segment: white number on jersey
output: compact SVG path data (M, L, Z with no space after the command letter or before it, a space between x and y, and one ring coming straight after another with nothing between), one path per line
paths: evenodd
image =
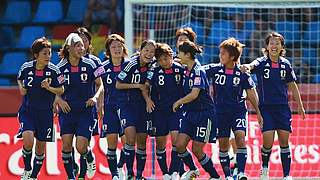
M224 85L226 80L226 75L222 74L223 75L217 74L215 74L216 79L215 77L215 83L217 84Z
M107 84L112 84L112 79L110 78L110 74L108 74L108 77L107 75L106 80Z
M206 127L197 127L196 137L197 135L197 137L201 137L201 138L205 137L206 133Z
M238 124L235 126L241 128L242 127L246 128L246 119L236 119L236 123Z
M27 86L32 87L32 85L33 77L28 77L27 79L28 83L27 81Z
M140 83L141 76L139 75L141 74L133 74L132 76L131 83L135 83L136 84Z
M163 75L159 75L158 80L159 78L159 83L158 81L159 85L162 85L160 86L164 85L164 76Z
M265 72L264 77L266 79L268 79L270 76L269 77L270 69L264 69L264 74Z

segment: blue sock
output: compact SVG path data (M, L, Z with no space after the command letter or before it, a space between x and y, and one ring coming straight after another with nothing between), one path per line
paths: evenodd
M268 168L268 165L272 149L270 149L272 148L268 149L264 147L261 148L262 163L262 167L267 168Z
M92 162L94 159L93 154L91 150L86 150L88 151L80 155L84 157L85 160L86 158L87 162L90 162L88 163Z
M220 178L220 177L215 168L211 159L205 154L204 153L203 159L202 157L199 161L205 171L209 173L211 178Z
M169 174L172 174L174 172L179 172L179 168L181 162L182 164L182 160L178 157L178 154L176 150L176 146L172 146L171 157L171 161L169 169Z
M238 168L238 171L244 173L245 169L246 162L247 158L247 151L246 147L244 148L238 148L237 151L236 159Z
M35 154L35 157L33 163L33 168L32 173L30 177L33 178L37 178L37 176L39 172L41 169L45 156L44 154L40 155Z
M290 147L288 146L286 147L280 147L281 149L281 160L282 164L283 172L284 177L289 176L291 163L291 156Z
M168 169L166 161L166 149L157 149L156 156L157 154L157 160L160 168L163 174L168 174Z
M27 171L33 170L32 169L31 164L32 152L32 148L31 150L27 150L23 147L22 151L23 157L23 159L25 167L24 169Z
M125 147L124 148L126 165L129 177L130 176L134 176L133 167L134 160L135 154L135 146L133 145L125 144Z
M192 156L187 150L183 153L178 153L178 156L182 159L183 163L187 165L188 166L190 170L196 170L197 168L194 163L193 158L192 160Z
M85 178L85 177L87 170L87 160L83 157L85 156L80 156L80 171L79 178Z
M125 162L125 155L124 148L121 149L120 157L119 161L117 165L118 168L122 168Z
M222 167L223 171L225 175L225 177L230 176L231 176L230 165L230 158L228 152L229 151L220 151L219 155L220 161L220 163Z
M72 154L72 152L62 152L62 158L64 165L64 167L68 177L68 179L75 179L75 177L73 169Z
M110 149L108 148L106 156L107 156L107 159L110 171L111 171L112 177L116 176L120 176L118 175L117 164L117 158L116 149Z
M145 167L146 159L146 149L137 149L136 153L137 169L137 173L136 177L138 178L142 177L143 172Z

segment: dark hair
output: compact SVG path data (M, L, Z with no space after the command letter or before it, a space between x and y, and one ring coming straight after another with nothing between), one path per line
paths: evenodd
M285 51L284 47L285 49L285 41L283 36L279 33L275 32L272 32L268 34L265 39L265 48L262 48L262 53L267 56L269 55L269 53L267 49L268 43L269 45L270 40L272 37L275 38L279 38L280 41L283 49L281 50L280 55L281 56L285 56L286 51Z
M194 43L190 41L186 41L184 42L180 45L179 46L179 52L189 53L191 54L191 58L194 59L195 59L195 55L199 53L202 53L202 51L201 47L198 46Z
M34 59L36 59L35 54L39 54L40 51L45 48L51 48L51 44L48 40L47 38L43 37L36 39L32 44L31 49L31 53Z
M229 55L234 57L233 61L238 61L238 58L241 56L242 50L245 45L239 42L237 39L233 38L228 38L228 39L223 41L219 46L219 48L223 48L226 49L229 53Z
M183 35L187 36L188 38L191 42L195 42L196 40L196 33L192 30L193 29L189 27L185 27L183 28L179 28L176 32L176 42L180 36Z
M156 48L157 47L157 43L153 40L152 40L148 39L150 40L145 40L141 43L139 51L137 51L130 56L130 57L139 56L140 55L140 51L146 46L151 44L152 45Z
M87 53L91 54L91 52L92 54L94 49L91 43L92 36L90 32L89 32L87 28L83 27L79 27L76 31L78 32L76 33L80 36L82 35L86 36L87 40L88 38L89 43L89 47L87 51Z
M60 50L59 49L58 55L60 59L69 58L69 50L68 52L69 46L65 44L64 44Z
M155 51L155 57L157 60L163 55L169 56L173 56L173 51L169 45L164 43L157 43L157 45Z
M121 44L123 48L123 52L126 58L127 55L128 57L128 50L126 46L125 45L125 39L121 36L117 34L112 34L108 36L106 40L105 47L106 48L105 55L108 59L109 58L111 57L110 46L113 41L119 41Z

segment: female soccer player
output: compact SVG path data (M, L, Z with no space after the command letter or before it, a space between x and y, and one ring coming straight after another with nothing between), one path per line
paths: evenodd
M172 108L172 104L177 100L183 96L183 83L184 67L177 63L173 61L173 52L171 48L166 44L162 44L158 43L155 52L155 56L157 61L160 66L154 68L149 72L148 79L148 83L151 87L151 99L152 103L147 103L147 111L149 112L153 111L152 114L152 127L154 131L153 133L156 137L156 141L157 145L156 147L157 151L156 153L158 157L157 159L161 170L163 174L163 179L177 179L179 174L180 159L177 155L176 150L176 139L178 134L181 115L182 112L173 113ZM170 168L168 169L166 162L166 152L167 136L169 132L170 132L173 149L172 154Z
M237 149L236 162L237 160L238 172L237 179L242 180L248 179L247 175L244 173L247 154L245 139L247 124L247 110L245 102L246 98L251 102L256 111L259 124L262 125L263 121L258 106L258 98L254 83L249 74L241 72L238 61L241 55L242 49L244 45L234 38L229 38L220 44L220 64L209 64L204 66L208 79L212 79L214 89L214 97L216 105L219 144L220 152L220 162L226 178L231 180L233 179L230 170L230 159L228 153L229 147L230 129L234 132Z
M116 79L116 88L120 90L118 96L118 100L120 103L119 114L121 121L122 126L124 129L126 140L125 148L124 149L126 157L126 165L128 173L128 179L134 179L133 165L135 154L136 152L137 170L136 179L144 179L142 176L145 165L146 159L146 149L147 127L147 121L148 121L145 101L143 96L142 91L147 91L145 83L147 78L147 74L148 68L152 60L153 60L156 46L156 43L152 40L145 40L141 45L140 50L140 54L134 57L129 61L124 64L121 70ZM137 140L137 150L135 153L135 143Z
M280 34L276 32L269 33L265 40L265 49L262 50L265 56L258 58L249 64L243 66L245 70L250 70L257 75L258 85L259 104L261 113L264 120L262 132L263 132L263 146L261 150L262 158L261 178L264 180L269 179L268 174L268 165L274 139L275 130L278 135L280 148L281 148L280 155L282 164L284 180L289 180L293 178L290 175L291 155L289 145L289 136L292 131L291 126L291 111L288 104L288 90L292 91L293 98L297 101L298 107L298 112L304 120L305 116L305 112L297 85L295 82L296 77L289 61L284 58L285 52L284 46L285 42L284 37Z
M97 57L93 55L92 56L93 48L91 44L91 35L87 29L83 27L79 27L76 32L81 38L84 44L84 49L85 53L84 57L88 58L94 61L94 63L98 66L102 65L101 64L101 60ZM83 157L84 156L80 156L80 173L78 178L81 179L79 180L84 179L87 171L87 162ZM99 133L98 120L98 115L96 106L93 107L94 114L94 118L95 122L93 130L93 135L98 135ZM62 109L70 109L70 107L68 107L68 103L60 98L56 98L56 99L55 103ZM78 174L79 168L75 161L74 147L72 150L73 163L73 167L76 176ZM98 100L97 106L98 106L100 116L102 116L103 111L101 110L102 106L101 99L103 99L103 97L99 97ZM92 150L88 150L89 153L94 159L95 157L93 153ZM92 170L88 170L92 172L88 172L88 176L90 179L93 173ZM93 87L95 90L95 85Z
M87 162L87 173L88 177L94 176L95 170L95 162L93 156L88 150L88 146L93 130L95 124L93 106L95 106L98 98L103 92L103 85L100 76L103 71L103 69L95 64L93 60L83 57L84 53L84 45L80 36L75 33L71 33L67 38L64 46L60 53L63 58L57 65L63 73L65 77L65 82L66 90L62 96L62 99L67 102L69 109L68 110L64 109L59 114L63 146L62 149L62 156L67 174L69 179L74 179L75 177L73 172L72 153L72 146L73 136L76 135L76 149ZM94 92L93 85L96 84L96 92Z
M179 47L179 58L181 59L181 63L185 64L187 68L185 72L184 85L184 92L185 96L176 101L173 105L172 109L175 113L183 104L183 109L187 112L181 123L181 127L176 142L177 149L179 156L190 169L182 175L181 179L190 179L199 175L200 173L194 163L191 154L185 149L191 139L192 141L192 151L202 166L212 179L219 179L220 177L214 167L211 158L206 155L203 151L203 148L206 143L214 142L216 138L216 127L215 106L209 94L209 84L204 70L199 63L195 61L195 55L202 52L200 48L190 41L185 41Z
M44 156L46 142L52 142L56 139L54 135L55 130L53 124L53 113L52 108L54 99L56 94L59 95L64 92L63 81L63 76L55 65L50 62L51 54L51 43L44 37L37 39L33 43L31 49L34 61L25 62L21 67L19 71L17 80L20 92L23 97L23 101L18 114L20 125L19 135L17 136L23 138L23 150L22 150L25 169L20 179L26 180L30 178L36 179L42 165L45 155ZM34 142L34 137L36 138L35 157L33 163L33 170L31 167L32 150Z
M116 81L115 79L122 69L124 68L123 65L126 60L125 59L128 55L128 51L126 47L124 38L117 34L112 34L108 36L105 44L106 50L105 54L107 59L101 64L105 72L102 76L103 81L105 90L104 97L104 111L105 115L103 118L103 123L101 137L107 137L108 149L107 154L106 154L109 166L113 179L113 180L124 179L123 170L121 169L118 172L117 165L117 156L116 152L118 141L118 134L123 140L123 132L118 114L119 110L118 103L119 105L118 98L119 90L115 88ZM123 150L122 150L118 168L123 168L122 167L124 162L125 155ZM125 140L122 141L125 142Z

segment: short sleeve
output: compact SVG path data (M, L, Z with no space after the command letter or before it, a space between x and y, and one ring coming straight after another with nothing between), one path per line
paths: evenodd
M242 75L243 79L242 86L244 89L251 89L255 87L255 84L251 76L249 75L251 74L246 73Z

